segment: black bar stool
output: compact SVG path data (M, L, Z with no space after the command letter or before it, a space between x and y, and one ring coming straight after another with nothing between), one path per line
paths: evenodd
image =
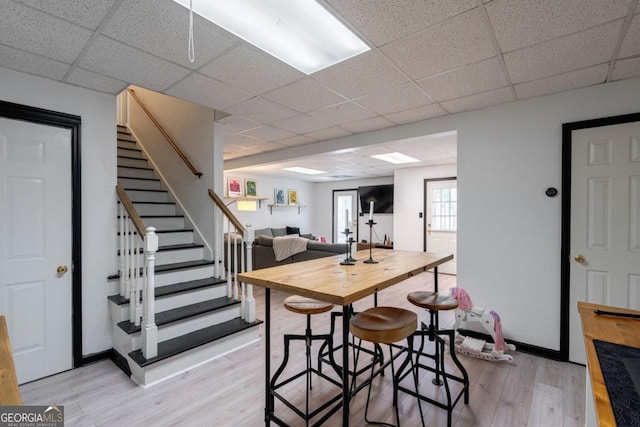
M357 314L350 319L350 332L359 339L373 343L374 345L389 344L390 361L392 372L394 397L393 402L397 422L399 427L400 423L398 410L397 393L400 376L407 365L411 362L411 369L406 373L413 372L416 394L418 390L417 377L412 358L413 336L417 327L417 315L412 311L394 307L373 307ZM375 364L371 364L371 372L365 412L365 422L390 426L394 425L383 422L368 420L368 411ZM394 359L406 351L407 355L396 375L394 367ZM407 340L407 348L401 348L399 353L394 356L392 343L400 342L405 339ZM420 401L418 401L423 427L424 423ZM354 362L357 366L357 355Z
M342 383L314 368L311 363L311 346L313 341L322 341L328 347L330 364L340 379L341 377L341 370L334 360L333 355L333 339L331 334L313 335L311 328L311 315L327 312L333 308L333 304L299 296L289 296L284 301L284 307L292 312L306 315L306 329L304 335L284 334L284 359L272 378L270 384L270 391L273 397L277 398L299 416L305 420L305 425L309 426L310 420L335 403L342 400ZM312 388L312 374L315 374L340 388L341 392L311 412L309 406L309 392ZM279 382L277 381L288 363L290 342L294 340L301 340L305 342L306 352L306 369ZM304 412L296 407L276 390L304 375L306 376L306 387L305 408ZM323 422L341 407L340 402L316 423L317 426ZM278 417L274 417L274 421L279 421Z
M465 404L469 404L469 380L467 372L457 356L455 350L455 333L453 329L439 330L438 317L439 311L453 310L458 307L458 301L451 297L432 292L413 292L407 295L408 301L417 306L429 311L430 321L429 326L422 322L421 329L415 332L414 336L421 336L420 348L417 352L415 367L416 371L421 368L435 373L435 377L432 381L434 385L445 385L446 399L445 403L429 398L402 387L399 389L420 399L447 410L447 426L451 426L452 410L463 395ZM444 362L445 350L445 340L443 336L447 336L449 343L449 352L453 361L460 371L462 376L457 376L446 371ZM460 382L463 386L458 396L452 396L448 380ZM424 351L425 337L435 343L435 354L429 354ZM424 365L419 362L422 356L433 359L435 367Z

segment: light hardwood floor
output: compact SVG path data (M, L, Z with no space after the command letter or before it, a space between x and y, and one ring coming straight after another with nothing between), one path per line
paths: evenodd
M24 404L56 404L65 406L66 426L263 426L264 388L264 348L261 342L227 355L145 390L139 388L110 361L104 361L20 386ZM460 355L460 359L468 371L471 383L469 405L458 403L453 415L453 427L484 426L506 427L529 426L584 426L585 370L583 366L552 361L516 351L513 363L484 361ZM272 293L272 370L282 361L282 333L304 333L305 316L286 311L282 306L286 294ZM424 317L421 311L406 301L406 293L418 289L433 289L432 274L426 272L382 292L379 296L379 305L391 305L412 309ZM395 423L392 409L391 374L375 378L369 418ZM415 397L400 393L399 406L402 426L420 426L419 413ZM423 402L424 422L429 426L446 426L446 411ZM366 395L366 389L351 402L350 423L354 426L367 425L363 417ZM292 348L290 364L285 373L297 372L305 368L303 343L295 343ZM317 402L338 392L337 387L314 378L313 401ZM304 399L304 377L283 390L303 408ZM442 391L431 384L432 374L422 373L420 380L420 392L435 396ZM315 333L328 332L329 313L312 316L312 327ZM276 412L292 425L305 425L282 404L276 403ZM258 318L262 318L264 311L264 291L256 287ZM455 285L455 276L440 275L440 291ZM340 410L325 425L338 426L342 423ZM373 304L372 297L356 304L356 310L362 310ZM441 326L453 322L450 313L442 313ZM490 308L490 300L481 304ZM336 340L342 331L338 327Z

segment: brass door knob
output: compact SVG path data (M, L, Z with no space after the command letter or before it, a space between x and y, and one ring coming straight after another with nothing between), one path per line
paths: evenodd
M583 255L579 254L577 254L574 258L576 262L582 264L586 259Z
M59 265L57 269L57 273L60 275L64 275L68 271L68 267L65 265Z

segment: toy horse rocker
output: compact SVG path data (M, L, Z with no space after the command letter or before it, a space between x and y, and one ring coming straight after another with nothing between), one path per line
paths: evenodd
M451 289L451 296L458 300L459 307L454 311L455 317L455 322L453 328L455 332L455 350L459 353L490 361L503 361L512 362L514 358L505 351L515 351L516 347L512 344L507 344L503 338L500 317L495 311L485 312L483 308L474 306L468 294L464 289L456 287ZM486 331L486 333L492 337L494 343L488 343L484 340L461 335L456 331L461 327L465 327L471 324L480 324Z

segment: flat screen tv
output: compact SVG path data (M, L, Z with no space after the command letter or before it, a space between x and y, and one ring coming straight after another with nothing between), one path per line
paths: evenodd
M387 185L367 186L359 187L358 189L360 200L361 213L368 214L370 207L370 201L374 200L374 213L393 213L393 207L394 187L392 183Z

